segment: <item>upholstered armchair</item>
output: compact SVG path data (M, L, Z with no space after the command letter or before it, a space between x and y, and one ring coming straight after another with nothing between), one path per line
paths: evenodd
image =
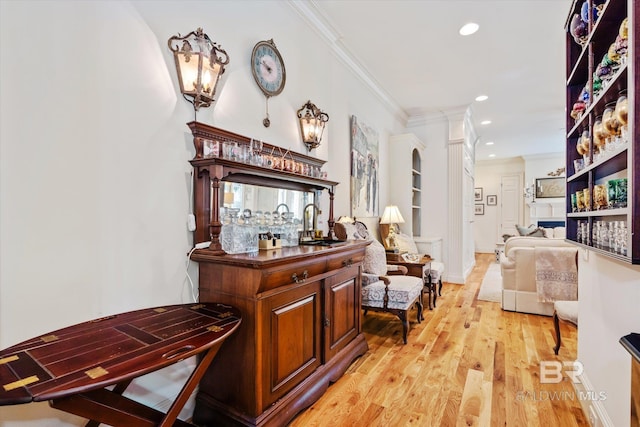
M560 329L560 322L561 320L572 324L577 327L578 325L578 317L579 305L578 300L571 300L567 301L554 301L554 310L553 319L555 335L555 341L554 352L557 356L562 343Z
M339 238L348 239L367 239L371 242L367 247L363 264L362 285L362 307L366 316L368 310L392 313L400 319L403 327L403 341L406 345L409 326L408 311L415 306L417 307L417 322L420 323L423 319L423 281L421 277L407 276L406 266L386 265L386 252L384 246L377 240L370 236L364 224L356 222L357 223L336 223L336 234Z

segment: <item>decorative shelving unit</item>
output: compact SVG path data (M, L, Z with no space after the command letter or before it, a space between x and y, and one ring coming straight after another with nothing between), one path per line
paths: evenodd
M405 221L400 227L403 233L410 234L415 238L421 236L423 220L422 216L426 212L423 208L422 174L422 158L426 145L412 133L392 135L389 140L390 145L389 152L389 172L393 183L389 203L397 205Z
M415 148L412 151L412 230L413 236L421 236L421 160L419 150Z
M566 229L567 239L578 245L627 263L640 264L640 196L637 192L640 185L640 103L636 94L640 87L640 55L637 49L637 42L640 38L640 0L609 0L605 2L590 0L574 0L566 23L566 61L567 69L566 92L566 168L567 172L566 193ZM628 102L628 142L615 144L600 152L593 142L595 121L602 116L606 107L617 101L625 89ZM611 65L612 70L603 81L601 90L593 90L598 84L597 72L601 73L600 65L609 58L609 50L619 34L621 25L624 19L628 19L628 32L626 61L622 60ZM607 187L609 181L627 179L626 203L603 206L595 201L602 201L602 189ZM580 15L584 6L589 8L587 31L582 45L575 41L572 32L575 27L575 14ZM572 205L572 195L585 190L589 197L583 209L575 209ZM608 237L601 231L604 227L613 230L624 227L627 231L626 238L614 242L615 236ZM572 116L574 105L582 93L586 93L585 107L581 114ZM576 149L584 134L588 135L590 142L583 158ZM582 160L585 164L577 168L575 162ZM600 10L593 12L597 4Z

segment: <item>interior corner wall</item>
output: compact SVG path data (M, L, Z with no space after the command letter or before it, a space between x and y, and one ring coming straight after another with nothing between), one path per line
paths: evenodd
M476 252L485 253L490 253L494 252L496 246L496 242L503 241L500 232L501 228L500 223L501 218L500 214L501 194L501 179L503 175L523 174L525 169L525 163L521 157L505 159L477 161L475 169L475 188L482 188L482 201L475 201L476 204L482 204L484 209L484 214L474 216L474 244ZM491 207L487 203L487 195L497 195L497 205ZM524 206L524 198L520 201Z
M285 1L95 1L87 2L51 0L44 2L0 1L0 263L0 349L43 333L105 315L146 307L192 302L197 291L186 277L187 254L193 244L185 222L190 208L191 159L194 154L191 134L185 123L194 120L194 109L179 93L173 57L166 44L169 37L201 27L228 52L230 59L218 97L212 107L199 109L196 120L304 153L306 149L299 138L296 111L309 98L331 116L321 146L310 154L325 159L329 179L340 182L335 195L335 216L350 212L350 115L354 115L376 128L380 136L380 153L386 152L388 135L403 132L404 122L353 72ZM273 38L285 58L287 83L281 95L269 99L270 128L264 128L265 98L253 80L250 65L251 50L257 41ZM84 421L41 403L0 407L2 427L84 425ZM147 385L135 381L132 387L139 401L160 405L177 392L186 376L178 368ZM380 204L386 203L389 183L380 180ZM190 263L191 279L197 288L197 267ZM164 377L173 379L167 389L159 385ZM381 176L388 176L388 165L381 162Z

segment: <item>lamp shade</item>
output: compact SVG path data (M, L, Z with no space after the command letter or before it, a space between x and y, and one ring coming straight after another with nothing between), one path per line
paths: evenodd
M404 223L405 221L402 216L397 206L395 205L390 205L385 207L383 214L380 221L380 224L393 224Z

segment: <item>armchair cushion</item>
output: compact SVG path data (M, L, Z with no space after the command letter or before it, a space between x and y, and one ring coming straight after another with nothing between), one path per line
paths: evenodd
M421 296L423 285L420 279L413 276L395 276L389 282L388 299L387 308L405 310ZM385 284L383 280L379 280L362 288L362 295L363 305L370 307L376 307L380 308L384 307L385 288Z

